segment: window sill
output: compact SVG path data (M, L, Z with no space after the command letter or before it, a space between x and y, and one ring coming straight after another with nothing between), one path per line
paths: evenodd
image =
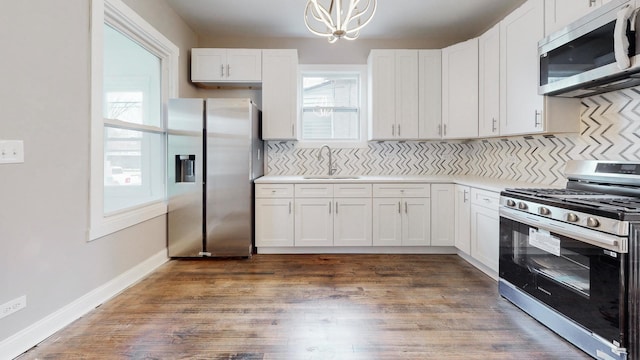
M163 202L157 202L129 211L109 216L105 216L98 224L93 224L89 230L88 241L92 241L103 237L132 226L136 225L167 213L167 205Z

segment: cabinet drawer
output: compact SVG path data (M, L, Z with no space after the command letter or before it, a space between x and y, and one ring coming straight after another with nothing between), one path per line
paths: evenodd
M373 184L373 196L376 197L430 197L430 184L418 184L402 183L400 184Z
M499 193L483 190L472 188L471 191L471 202L472 204L496 210L496 212L499 208Z
M333 184L295 184L295 197L311 198L318 197L333 197Z
M276 198L293 197L294 189L293 184L255 184L255 198Z
M334 197L339 198L345 198L352 197L350 198L367 197L372 197L372 184L334 184Z

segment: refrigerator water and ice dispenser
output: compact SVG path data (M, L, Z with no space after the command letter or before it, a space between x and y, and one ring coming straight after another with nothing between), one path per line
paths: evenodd
M196 181L195 168L196 155L175 155L175 169L176 173L175 175L176 183L187 182L192 183Z

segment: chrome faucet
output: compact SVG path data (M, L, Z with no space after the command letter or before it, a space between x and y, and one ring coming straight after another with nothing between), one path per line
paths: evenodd
M318 158L319 161L322 161L322 150L326 148L328 151L329 158L328 171L328 176L332 176L336 170L333 165L332 156L332 152L331 148L327 145L326 144L321 147L317 158Z

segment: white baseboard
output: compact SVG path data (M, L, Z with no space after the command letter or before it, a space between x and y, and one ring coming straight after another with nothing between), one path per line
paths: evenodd
M466 261L493 279L493 280L498 281L499 277L497 272L483 264L469 255L459 250L458 255Z
M456 254L456 248L451 246L442 246L438 247L424 246L387 247L372 246L354 247L329 247L261 247L257 248L257 254Z
M1 342L0 343L0 359L13 359L73 322L145 277L168 260L166 248L136 266L60 309Z

